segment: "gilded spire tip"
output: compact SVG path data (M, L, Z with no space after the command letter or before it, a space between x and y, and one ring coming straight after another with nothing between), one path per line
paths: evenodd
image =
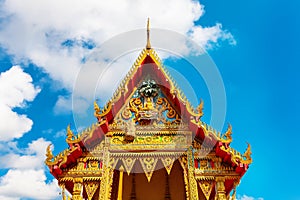
M146 49L151 49L150 38L150 20L148 17L147 24L147 40Z

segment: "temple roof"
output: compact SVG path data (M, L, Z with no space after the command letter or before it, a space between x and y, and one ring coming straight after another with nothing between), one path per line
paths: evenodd
M188 126L193 135L194 140L203 143L205 140L205 145L209 145L214 147L217 156L221 157L223 161L236 168L236 172L242 176L248 168L248 165L252 162L250 144L243 155L229 146L232 141L232 128L229 124L227 130L223 135L202 121L201 118L203 115L203 102L201 101L195 109L177 85L163 65L161 60L153 48L151 48L149 37L149 27L148 29L147 44L146 48L142 50L137 59L111 98L102 109L99 107L96 100L94 104L95 113L94 114L98 122L85 130L75 135L71 130L70 126L67 127L67 135L66 142L70 147L53 157L50 147L47 148L47 158L45 162L50 169L50 172L57 178L62 172L62 170L76 163L78 158L81 157L82 153L87 147L91 147L100 143L107 135L110 131L110 126L113 122L116 115L128 101L136 90L138 86L145 78L155 80L158 85L160 85L166 98L171 102L173 107L178 110L181 118Z

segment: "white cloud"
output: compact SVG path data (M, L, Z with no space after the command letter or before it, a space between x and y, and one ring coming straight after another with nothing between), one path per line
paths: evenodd
M68 114L72 112L72 111L76 111L77 114L81 114L84 115L86 110L89 106L89 104L85 98L79 96L75 97L72 100L72 96L59 96L54 108L54 113L57 114L61 114L63 113Z
M2 196L0 194L0 199L3 200L19 200L19 198L10 197Z
M59 194L59 190L57 186L57 182L53 181L46 184L46 178L45 174L43 170L9 170L6 175L0 178L0 195L1 199L19 199L23 198L38 199L48 199L48 200L57 198Z
M234 45L237 43L236 42L233 38L232 34L230 32L224 31L222 29L222 25L219 23L215 25L217 26L209 27L204 27L196 26L191 29L190 36L195 42L206 49L207 49L211 48L219 42L217 41L221 39L224 40L228 40L230 44Z
M4 141L0 142L0 145L1 153L5 154L3 153L7 153L16 152L18 153L20 152L19 148L17 146L17 142L15 141L9 141L3 142Z
M45 169L44 163L45 157L45 149L50 143L49 141L45 141L42 137L36 140L29 143L27 148L23 149L18 149L16 153L11 152L3 156L1 156L0 161L1 165L0 168L9 168L8 172L0 178L0 199L19 199L23 198L38 199L54 199L58 197L59 191L56 180L47 181L46 176L44 171Z
M72 110L72 102L69 96L60 96L62 95L58 96L58 100L57 100L55 105L54 108L54 113L57 114L65 113L66 114L70 114Z
M238 195L237 200L264 200L264 199L260 197L258 198L253 197L245 195L241 196L239 196Z
M35 140L28 144L28 147L24 149L21 149L15 146L15 150L10 152L5 155L0 157L0 163L2 163L0 167L0 168L4 168L9 169L7 168L20 169L44 169L45 151L46 147L51 143L48 141L46 141L42 138L38 138L40 139Z
M12 110L17 107L25 107L26 103L32 101L38 93L39 93L40 89L34 87L31 76L23 71L19 66L14 66L7 71L0 74L0 122L0 141L8 141L14 138L19 138L23 136L26 132L30 131L33 124L32 120L27 117L26 115L18 113Z
M66 136L66 128L64 129L62 129L56 132L56 135L55 133L54 138L57 138Z
M206 27L194 24L204 13L204 8L198 1L186 0L162 1L164 0L140 1L136 0L132 1L117 0L107 1L89 0L85 1L75 0L46 0L42 1L30 0L25 1L21 0L11 0L2 2L1 11L2 20L0 34L0 44L7 49L8 53L13 55L18 62L29 61L40 67L49 74L52 79L60 82L62 87L67 89L71 92L76 78L82 65L82 59L86 57L91 52L90 47L99 46L108 39L121 33L145 27L146 18L151 17L151 27L167 30L175 31L195 40L197 43L205 48L210 48L220 40L227 40L231 43L235 42L232 35L222 28L221 23ZM154 33L152 43L158 45L163 42L171 46L181 46L181 53L187 53L188 47L181 41L175 41L169 38L160 38L158 42ZM116 84L111 84L102 91L103 95L109 95ZM136 40L142 41L138 47L144 47L145 43L145 34L143 32ZM121 79L120 75L125 74L120 72L111 74L112 80ZM125 71L131 66L126 61L122 70ZM115 48L111 48L110 51L117 51L121 43L117 43ZM63 105L67 102L60 98L57 105ZM86 94L82 90L80 96L74 97L79 99ZM107 57L112 52L104 52ZM103 56L102 63L107 58ZM98 55L101 63L101 54ZM133 44L132 48L137 48Z

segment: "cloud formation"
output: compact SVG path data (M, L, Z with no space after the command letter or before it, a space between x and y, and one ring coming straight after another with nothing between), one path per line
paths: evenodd
M238 196L236 200L264 200L264 199L260 197L258 198L253 197L245 195L241 196Z
M44 169L45 151L46 147L51 143L48 141L46 141L42 138L38 138L40 139L35 140L28 144L28 147L24 149L15 149L7 154L0 157L0 162L1 164L0 169L9 169L7 173L0 177L0 199L19 199L23 198L36 199L54 199L58 197L59 191L56 180L48 181L47 180ZM4 146L6 144L1 144Z
M13 140L20 138L26 133L30 131L34 122L24 114L20 114L13 109L17 108L22 109L26 108L28 102L32 102L40 91L40 89L34 86L31 76L27 73L19 66L13 66L8 70L0 74L0 145L1 153L0 162L1 164L0 169L9 170L0 177L0 199L9 200L17 200L22 198L39 199L54 199L58 194L58 190L57 183L53 180L48 182L45 173L44 163L45 157L45 147L51 143L41 138L33 141L29 143L27 148L23 149L18 148L18 142Z
M28 118L25 114L19 114L12 109L17 108L21 108L25 106L27 102L33 101L36 95L40 92L39 88L34 87L31 76L23 71L19 66L14 66L7 71L0 74L0 123L0 141L8 141L14 138L19 138L23 136L26 132L30 131L33 124L32 120Z
M104 1L90 0L86 1L72 0L46 0L39 2L32 0L25 1L19 0L11 0L1 2L1 18L0 43L9 53L14 56L16 62L31 62L40 67L44 71L49 74L51 78L60 82L62 87L67 89L71 92L77 75L82 65L82 61L87 57L94 47L99 46L112 37L125 32L145 27L147 17L151 17L151 23L153 28L176 31L194 40L205 49L210 48L220 40L227 40L231 43L235 43L231 34L222 28L221 24L217 24L207 27L194 24L204 13L204 7L198 1L188 0L162 1L163 0L143 1L128 1L120 0ZM176 45L178 41L170 41L165 38L165 42ZM112 91L114 84L104 90ZM118 73L109 75L113 76L117 76L124 73ZM181 51L187 51L188 48L183 47Z

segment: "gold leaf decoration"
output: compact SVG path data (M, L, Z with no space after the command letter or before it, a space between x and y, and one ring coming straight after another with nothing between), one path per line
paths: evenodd
M211 181L200 181L198 182L201 189L203 193L206 198L206 200L208 200L210 196L213 186L213 182Z
M166 158L161 158L161 160L164 166L167 171L168 174L170 175L171 170L174 162L175 160L175 158L173 157L164 157Z
M114 169L115 169L117 164L119 160L119 158L111 157L110 156L109 166L111 166L113 170Z
M88 198L88 200L92 200L93 197L96 191L99 186L99 183L97 182L88 182L84 184L85 188Z
M133 167L136 160L136 158L121 158L122 161L126 170L127 174L129 175Z
M159 158L147 157L145 158L141 158L139 159L145 174L147 178L148 182L150 182L151 178L156 166L158 159Z

